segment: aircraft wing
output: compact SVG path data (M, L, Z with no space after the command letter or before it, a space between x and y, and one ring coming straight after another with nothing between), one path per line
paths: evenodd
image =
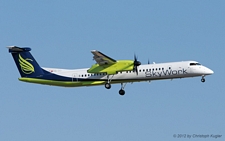
M107 56L99 51L95 50L93 50L90 52L94 55L93 58L100 66L103 65L111 65L116 63L117 61Z

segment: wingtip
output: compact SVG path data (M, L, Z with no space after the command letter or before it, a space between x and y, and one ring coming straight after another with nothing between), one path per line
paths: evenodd
M97 52L97 50L91 50L91 52Z

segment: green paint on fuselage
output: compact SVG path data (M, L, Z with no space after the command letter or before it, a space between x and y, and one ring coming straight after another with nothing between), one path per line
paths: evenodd
M57 86L68 87L75 87L88 86L97 85L101 85L105 84L105 81L82 81L84 82L80 81L72 81L72 78L71 81L61 81L49 80L43 79L31 78L23 77L18 79L20 80L20 81L32 83L47 85Z

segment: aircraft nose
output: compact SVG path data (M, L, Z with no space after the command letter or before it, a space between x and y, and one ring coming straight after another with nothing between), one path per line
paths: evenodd
M214 71L208 68L206 68L205 71L206 74L210 75L214 73Z

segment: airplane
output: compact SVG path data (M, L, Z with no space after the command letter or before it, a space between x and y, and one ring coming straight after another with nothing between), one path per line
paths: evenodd
M56 86L69 87L76 87L89 86L104 85L106 89L110 89L112 84L121 84L121 88L119 91L120 96L125 94L125 87L127 83L146 81L148 82L156 80L173 79L193 77L201 76L201 82L205 82L205 76L215 73L210 69L206 67L195 61L186 61L163 63L157 63L141 65L141 62L137 60L136 54L134 56L134 60L115 60L96 50L92 50L93 58L97 62L94 64L89 68L77 69L68 69L50 68L40 67L30 52L32 48L26 47L9 46L7 47L9 51L12 55L21 76L18 80L25 82Z

